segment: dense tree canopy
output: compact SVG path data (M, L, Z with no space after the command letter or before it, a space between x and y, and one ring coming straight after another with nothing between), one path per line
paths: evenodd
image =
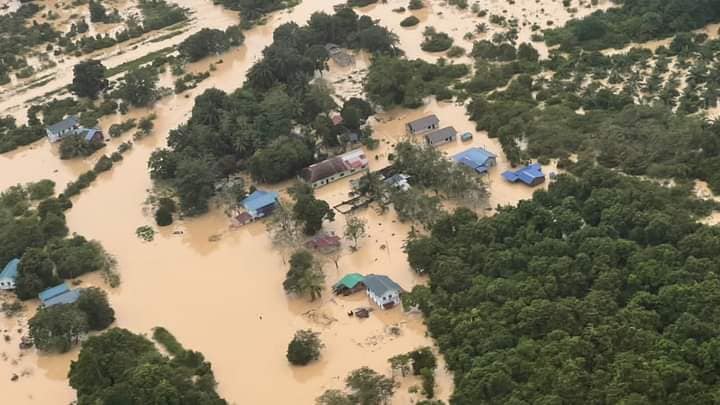
M566 49L580 46L592 49L600 49L610 47L621 47L631 41L643 42L672 35L676 33L698 29L710 23L720 21L720 1L716 0L624 0L616 7L611 8L606 11L597 11L591 15L579 20L572 20L564 27L546 31L545 38L549 45L561 44Z
M717 229L696 223L697 216L706 214L711 204L689 197L687 188L667 188L580 163L572 175L563 175L546 191L536 191L533 200L500 210L497 216L479 219L470 211L460 210L437 221L430 237L422 239L425 249L409 249L411 263L422 263L430 275L429 287L416 287L407 301L417 303L427 316L428 325L455 374L456 388L452 401L456 404L485 404L558 402L569 403L713 403L720 372L713 357L718 340L718 313L714 309L720 281L714 272L718 265Z
M219 397L215 391L216 382L210 365L200 353L175 347L172 358L162 355L151 341L140 335L136 335L124 329L113 328L100 335L91 337L83 344L78 360L71 363L69 375L70 385L77 391L78 405L89 405L98 403L135 405L150 404L204 405L225 405L226 401Z
M181 56L192 62L199 60L207 56L221 53L227 50L232 46L240 46L244 40L244 36L238 27L233 26L224 31L214 29L204 28L197 32L191 35L178 45L178 50Z
M101 61L92 59L80 62L73 67L73 75L74 73L71 89L77 96L95 99L100 92L106 88L108 83L105 77L106 69Z
M291 131L296 124L302 124L306 133L321 131L311 125L322 125L335 104L326 88L316 83L310 84L316 70L325 69L328 55L324 48L326 43L331 42L353 49L362 49L379 53L395 53L396 37L366 16L360 17L350 9L343 9L336 14L314 13L306 26L301 27L292 22L278 26L273 35L274 42L263 50L263 58L252 66L243 87L229 94L216 89L207 90L195 100L192 116L187 124L171 131L168 141L168 148L155 151L148 162L153 179L169 183L178 192L182 212L189 214L200 214L206 211L208 199L214 195L214 184L241 169L248 169L254 179L264 182L277 182L296 176L302 168L312 163L315 157L315 143L312 138ZM360 115L365 114L366 106L356 103L364 108Z

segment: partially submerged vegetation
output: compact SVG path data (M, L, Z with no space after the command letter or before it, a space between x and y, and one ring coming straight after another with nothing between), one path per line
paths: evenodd
M147 404L169 401L183 404L214 405L224 405L228 403L215 392L216 381L210 364L201 353L183 348L168 331L162 328L155 328L154 338L165 347L170 356L162 355L154 343L143 336L134 334L126 329L113 328L102 334L88 338L83 344L78 359L72 362L69 373L70 385L77 391L78 405L101 403Z
M323 122L316 119L329 114L335 103L325 89L310 83L315 71L325 69L329 56L324 44L335 43L354 49L362 49L377 53L395 53L395 36L366 16L360 17L350 9L344 9L333 15L314 13L304 28L292 23L283 24L274 32L274 43L263 51L264 58L256 63L249 71L244 86L229 95L216 89L208 90L196 99L192 117L188 123L170 132L168 148L154 152L149 162L152 179L172 185L178 194L181 212L195 216L208 210L208 200L216 193L213 184L247 166L258 180L277 182L298 174L299 170L310 162L317 146L311 137L300 137L292 131L294 125L301 124L308 132L316 131ZM329 30L335 24L343 24L345 31Z
M667 188L582 163L569 175L563 175L546 191L537 191L532 201L521 201L517 207L503 208L495 217L481 218L465 209L438 220L430 236L413 240L407 246L410 264L429 273L430 285L416 287L405 304L418 304L428 318L427 324L455 375L456 387L452 400L455 404L502 403L550 398L577 403L639 401L710 403L709 394L717 375L704 356L717 339L715 315L706 308L717 280L712 270L716 265L717 229L698 224L695 219L707 213L711 205L689 197L689 188ZM670 366L683 376L684 383L664 385L666 378L656 371ZM560 358L575 359L571 363L554 361ZM643 384L627 384L642 377ZM697 388L685 390L685 382Z

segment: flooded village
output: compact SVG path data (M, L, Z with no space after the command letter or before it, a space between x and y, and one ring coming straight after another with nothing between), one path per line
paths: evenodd
M187 348L198 351L212 364L218 394L232 404L312 404L327 389L342 389L349 372L366 366L397 381L391 404L414 404L424 399L419 376L397 376L387 359L423 347L431 347L440 362L435 375L435 398L447 403L453 391L453 376L429 334L421 312L402 307L402 295L429 280L409 265L405 249L410 232L424 232L421 226L400 219L393 208L381 213L371 199L357 198L357 181L368 172L382 171L393 165L397 145L406 142L438 150L451 164L471 170L487 191L487 196L470 204L450 199L441 202L447 210L465 206L481 216L492 216L499 206L513 205L548 187L562 170L555 159L514 164L505 154L500 139L480 130L467 114L466 102L425 97L418 108L395 107L378 111L366 121L378 145L372 149L350 138L345 153L317 160L294 179L268 185L242 177L252 189L231 211L214 200L208 214L184 217L168 226L156 227L151 199L159 192L149 174L148 161L155 150L168 145L168 134L191 118L196 97L212 87L229 93L242 86L251 67L263 57L263 49L272 43L275 28L290 21L302 25L317 11L333 14L335 3L323 0L302 0L298 5L269 14L265 22L245 30L242 46L187 64L186 73L210 73L196 87L178 94L167 94L148 107L130 107L127 113L102 116L96 126L105 133L104 149L87 157L61 161L58 144L43 139L0 155L0 189L47 179L54 181L58 192L96 165L98 158L132 139L131 133L111 138L106 134L111 125L155 115L149 135L134 140L131 149L75 197L65 215L69 231L99 242L115 261L122 283L112 289L100 273L90 273L66 282L70 288L100 287L106 291L115 314L114 326L150 336L154 327L164 326ZM175 45L204 28L225 29L240 22L240 15L208 0L172 0L192 14L175 36L162 31L146 33L127 46L121 44L78 57L71 56L40 73L50 79L35 87L19 78L1 87L0 111L24 124L28 106L38 98L63 93L72 80L72 66L80 60L98 58L110 69ZM67 380L71 362L77 360L82 343L63 354L49 354L19 346L41 302L31 298L18 314L0 316L0 392L6 404L71 404L77 397ZM333 207L335 221L325 221L316 236L303 237L302 246L314 252L325 276L321 297L314 300L287 294L283 287L292 251L276 244L266 228L277 205L292 198L288 190L301 180L310 185L316 198ZM445 54L422 51L423 29L429 25L448 33L457 44L471 50L474 42L506 29L492 24L480 33L476 27L482 21L469 9L461 9L441 0L425 0L423 9L397 12L408 5L406 0L390 0L354 9L360 15L366 15L396 34L405 58L436 63ZM494 0L479 2L491 14L517 20L518 43L531 41L533 24L558 26L611 6L610 0L585 1L571 13L561 0ZM364 83L372 58L366 51L345 51L330 43L328 69L314 78L331 87L339 104L351 97L366 98ZM304 366L290 366L285 354L295 331L307 329L318 332L324 347L318 360ZM412 188L413 178L394 171L381 179L397 189ZM345 237L346 221L359 217L366 226L357 242ZM133 1L108 1L123 14L134 10ZM159 85L172 88L174 78L169 68L160 75ZM154 228L152 240L139 238L136 231L143 226ZM411 14L421 22L415 27L403 28L400 22ZM46 9L68 11L56 1L39 0ZM448 63L475 63L469 53ZM534 42L542 59L549 55L543 42ZM11 302L13 294L0 290L0 301ZM93 128L86 128L82 136L93 137Z

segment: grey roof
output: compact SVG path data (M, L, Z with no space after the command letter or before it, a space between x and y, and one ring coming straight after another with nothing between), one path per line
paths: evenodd
M57 134L77 126L79 125L79 119L75 116L69 116L63 120L52 125L47 128L48 131L54 134Z
M439 121L438 117L434 114L432 114L410 122L406 124L413 132L426 129L429 127L438 125Z
M449 137L454 137L458 134L454 127L450 126L437 130L425 135L425 137L429 143L433 144L444 140Z
M388 277L384 275L379 275L371 274L366 276L363 282L368 290L378 297L382 296L389 291L395 290L399 292L403 289L396 283Z

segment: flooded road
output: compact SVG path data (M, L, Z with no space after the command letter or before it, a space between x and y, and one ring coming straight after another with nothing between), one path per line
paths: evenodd
M210 77L193 90L161 100L151 109L158 116L153 135L136 142L134 147L112 171L99 175L96 181L73 200L75 206L67 213L70 230L97 240L117 258L123 285L108 292L120 326L142 334L159 325L168 328L186 347L202 352L213 365L221 393L230 403L265 404L291 403L310 404L327 388L341 388L347 372L365 365L389 375L388 357L432 344L419 314L403 314L400 309L372 312L369 319L347 318L347 310L370 304L364 294L335 298L329 293L329 286L350 272L387 274L407 290L426 281L411 270L401 249L410 227L397 221L393 212L380 216L370 208L357 213L368 221L368 237L361 241L359 252L344 251L336 266L328 259L324 265L328 285L322 299L313 303L286 296L281 285L288 267L285 255L273 248L261 222L231 232L228 219L218 209L200 218L183 221L159 232L154 242L144 243L133 234L138 226L154 224L152 217L142 208L152 185L145 165L152 150L165 144L167 132L188 119L196 96L212 86L229 92L242 85L247 70L261 55L262 48L270 44L274 28L287 21L303 22L316 10L332 11L332 3L322 0L305 0L291 12L277 12L267 24L246 32L245 46L190 66L190 71L206 71L210 64L222 60ZM453 125L460 132L473 131L474 141L444 146L442 150L450 155L471 146L484 146L498 155L498 165L487 178L491 192L489 206L513 204L532 195L533 189L504 183L498 175L508 166L497 140L487 138L487 133L474 131L462 105L432 101L418 110L398 109L379 114L371 124L381 144L379 150L369 152L371 169L383 168L393 145L404 138L403 123L428 113L436 113L444 125ZM37 356L32 350L21 356L17 349L18 331L11 332L11 342L1 342L0 391L9 404L66 404L75 399L65 377L75 352L58 356ZM0 187L47 178L55 179L61 191L65 183L92 166L99 154L85 160L67 162L58 160L56 148L43 141L0 157ZM319 362L301 368L289 366L285 357L286 346L296 330L306 328L318 330L326 347ZM194 8L198 26L222 27L232 14L206 2L196 0L179 2ZM396 15L389 10L407 2L395 0L363 10L397 32ZM347 179L318 190L317 197L328 201L331 205L346 198L349 187ZM400 34L401 45L409 54L431 60L437 56L420 52L416 34ZM394 397L394 404L410 404L419 397L407 389L418 382L407 379ZM452 390L452 377L439 367L437 396L446 401ZM444 21L434 23L438 29L455 24L464 14L443 9ZM1 329L13 331L19 321L2 317ZM340 214L335 222L325 227L342 235L343 219ZM336 88L343 95L359 94L357 85ZM130 138L131 132L113 141L105 153L113 152L117 144ZM429 21L442 8L433 0L432 11L426 10ZM102 128L121 120L120 116L103 119ZM128 117L144 117L150 110L133 110ZM99 281L91 276L83 284L91 285ZM399 335L390 332L393 325L399 326ZM152 48L137 48L138 56ZM20 376L18 381L9 381L13 373ZM490 2L495 7L506 3Z

